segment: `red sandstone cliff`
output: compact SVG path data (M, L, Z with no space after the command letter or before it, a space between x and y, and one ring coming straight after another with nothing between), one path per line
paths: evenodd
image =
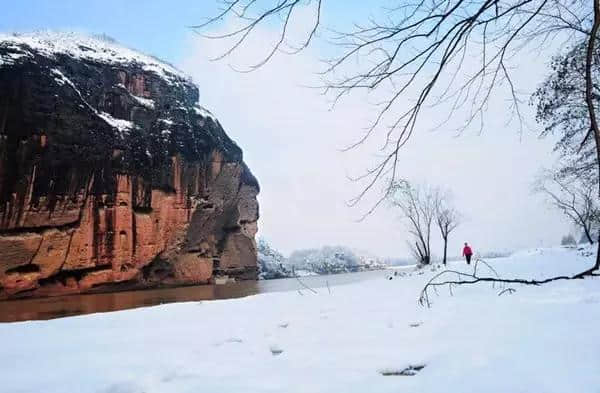
M241 150L224 132L218 121L198 104L198 89L175 69L154 59L105 41L75 36L47 35L0 36L0 223L0 298L53 295L151 286L207 283L215 274L255 279L257 270L255 236L258 217L257 182L243 162Z

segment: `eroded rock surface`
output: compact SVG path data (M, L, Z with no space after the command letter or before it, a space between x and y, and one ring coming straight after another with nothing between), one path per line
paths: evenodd
M174 68L157 60L103 40L71 35L43 34L18 36L0 36L0 197L0 298L53 295L151 286L207 283L215 275L256 279L257 269L255 237L258 217L258 183L244 163L241 149L226 135L218 121L198 104L198 89Z

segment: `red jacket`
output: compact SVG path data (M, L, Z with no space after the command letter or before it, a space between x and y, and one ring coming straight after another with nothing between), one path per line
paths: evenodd
M472 255L473 253L470 247L469 246L465 246L463 249L463 256Z

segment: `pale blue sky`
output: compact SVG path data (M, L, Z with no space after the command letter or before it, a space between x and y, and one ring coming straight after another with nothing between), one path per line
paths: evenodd
M218 4L216 0L86 0L8 0L2 7L2 14L0 18L0 32L20 32L44 29L57 30L80 31L91 33L104 33L116 39L127 46L155 55L175 64L179 64L185 56L186 40L191 32L188 26L200 23L208 16L214 15ZM325 3L323 14L328 27L352 22L356 16L371 12L371 6L362 1L331 1Z
M196 23L210 11L211 2L204 0L183 0L177 1L149 0L145 1L101 0L84 1L78 0L12 0L3 5L0 20L0 30L5 32L20 31L28 31L41 29L82 31L92 33L105 33L126 45L160 57L175 63L181 60L186 35L190 33L186 25Z

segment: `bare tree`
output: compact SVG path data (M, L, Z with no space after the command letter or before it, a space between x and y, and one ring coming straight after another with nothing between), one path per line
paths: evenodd
M446 265L447 261L447 248L449 235L460 223L460 215L454 206L452 205L449 193L441 191L437 193L436 203L436 221L444 244L443 255L443 264Z
M560 173L555 173L547 171L536 181L535 190L545 195L555 207L568 217L570 221L582 230L590 244L594 243L593 236L593 232L598 229L598 224L600 217L600 209L598 205L596 193L597 185L576 179L568 181L560 177Z
M325 90L336 101L356 90L373 91L378 99L378 111L363 137L348 148L358 145L377 134L382 142L380 159L355 181L364 182L363 189L350 204L357 204L380 180L385 183L383 195L366 214L377 208L394 189L400 176L400 151L416 130L423 108L450 102L448 118L457 116L457 108L466 108L464 127L478 124L483 127L487 105L493 93L501 88L511 99L509 104L510 114L522 124L522 103L512 77L515 68L511 62L526 48L548 48L551 41L560 39L564 47L573 42L585 41L584 96L576 98L584 103L588 114L589 126L588 136L594 140L596 158L600 156L600 128L594 103L594 67L600 60L594 56L600 25L600 0L398 0L395 6L384 11L381 18L366 17L347 32L335 32L330 40L339 46L338 56L330 60L323 73L327 79ZM221 0L222 9L213 17L194 27L201 33L227 16L237 19L241 26L210 38L232 40L222 57L234 52L260 25L280 26L278 40L261 61L250 66L249 71L264 64L278 52L297 53L310 45L316 38L324 6L332 0ZM306 38L296 47L288 45L288 26L301 6L314 10ZM585 276L600 268L600 251L594 266L576 276ZM466 59L479 63L476 68L462 66Z
M438 205L438 195L437 191L425 186L419 186L415 187L408 182L403 180L395 183L388 197L392 206L399 208L407 222L407 227L414 240L408 243L414 255L420 264L425 265L431 263L431 237L432 225L436 216L436 208Z

